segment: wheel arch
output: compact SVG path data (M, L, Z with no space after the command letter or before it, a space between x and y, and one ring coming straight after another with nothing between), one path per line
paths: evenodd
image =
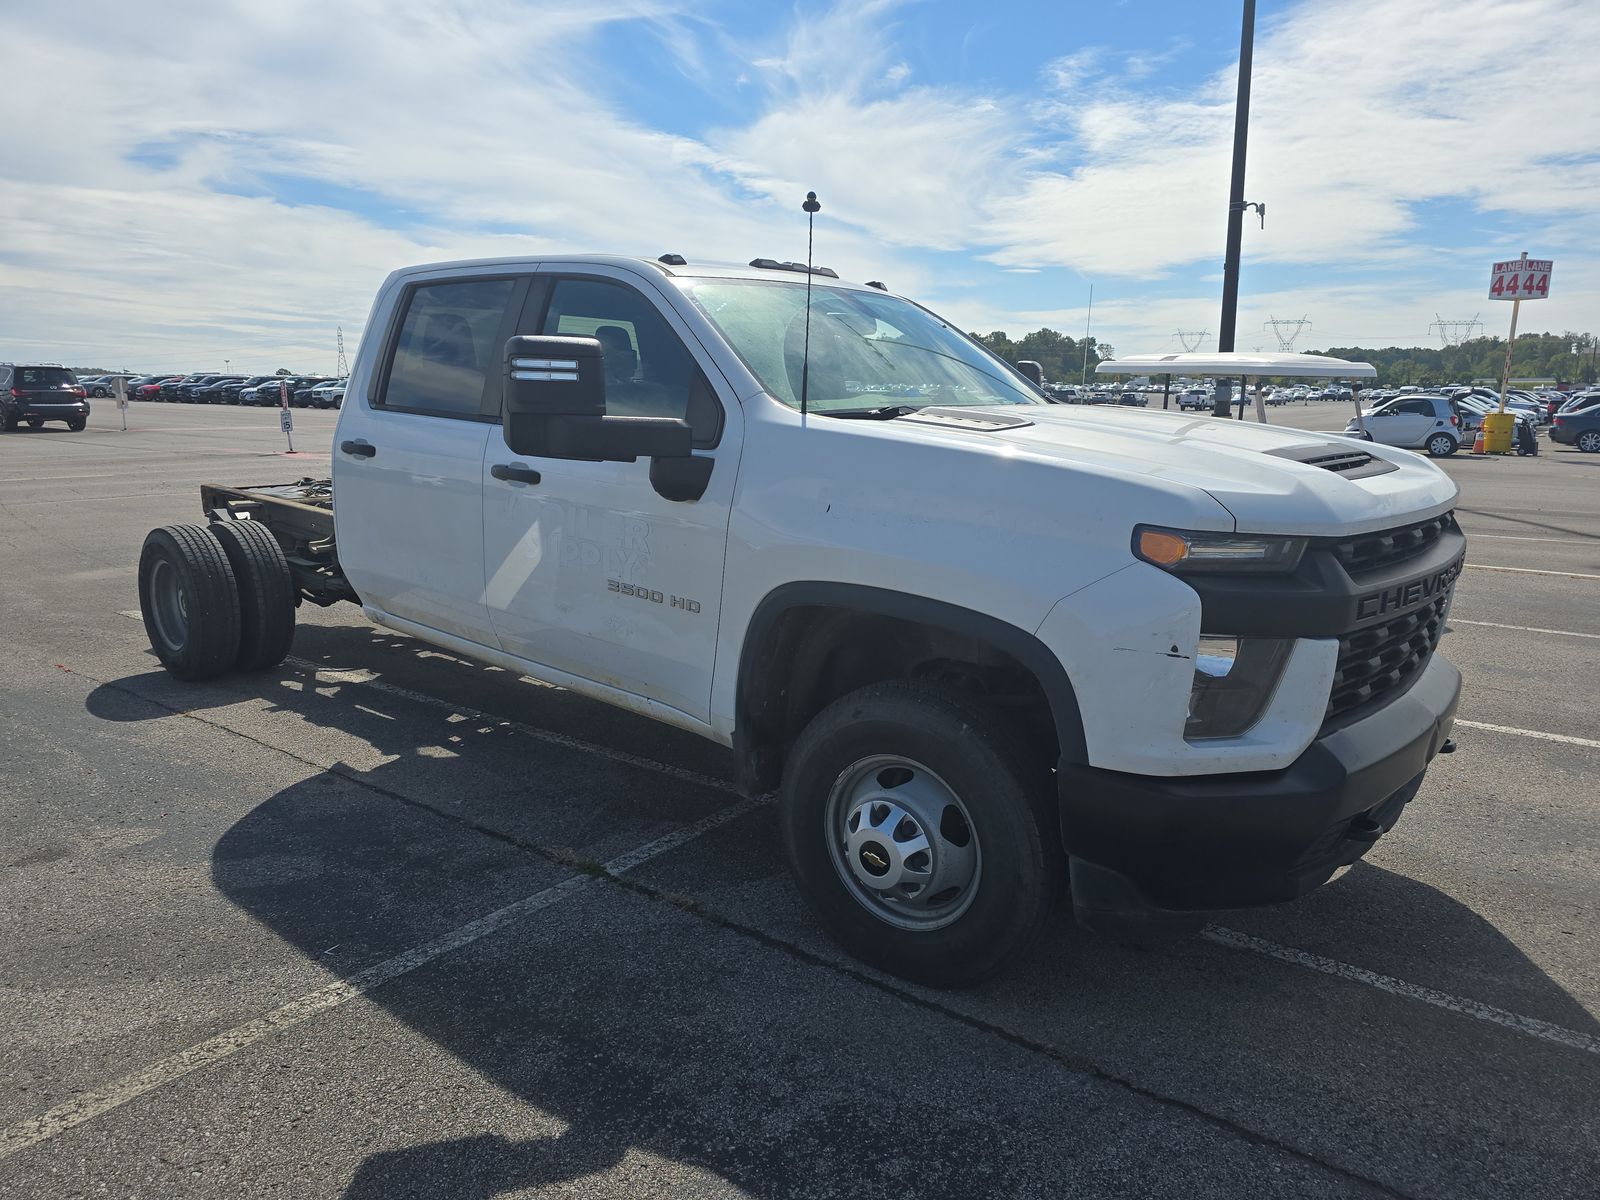
M802 581L776 587L757 606L745 631L737 673L733 742L741 787L754 795L778 783L788 749L810 716L854 687L897 678L917 678L916 670L944 665L1003 674L1014 666L1039 691L1059 761L1087 763L1086 742L1076 693L1064 666L1035 634L994 616L936 599L865 585L825 581ZM854 651L861 660L839 661Z

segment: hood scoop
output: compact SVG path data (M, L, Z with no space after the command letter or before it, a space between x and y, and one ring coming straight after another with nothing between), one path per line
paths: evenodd
M1031 426L1035 423L1024 417L987 410L929 406L899 419L904 422L916 422L951 428L960 428L975 432L998 432Z
M1267 450L1267 454L1327 470L1350 480L1385 474L1399 469L1396 464L1380 459L1353 445L1347 447L1330 443L1285 447Z

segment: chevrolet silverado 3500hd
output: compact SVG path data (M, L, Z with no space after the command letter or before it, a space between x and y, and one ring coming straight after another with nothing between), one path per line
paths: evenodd
M593 256L460 262L398 270L379 291L347 386L328 482L202 488L205 523L153 530L140 559L141 606L154 651L179 678L274 666L289 650L296 604L354 601L374 623L692 731L732 748L743 788L779 792L778 816L799 888L829 933L862 960L909 978L956 986L993 974L1027 950L1065 886L1080 924L1110 932L1199 923L1205 910L1286 901L1324 883L1390 829L1449 737L1461 676L1436 652L1464 551L1450 478L1410 451L1202 416L1050 405L1021 374L915 302L796 264L692 265L672 254L656 260Z

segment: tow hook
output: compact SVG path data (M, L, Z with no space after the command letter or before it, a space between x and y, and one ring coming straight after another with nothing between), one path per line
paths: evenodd
M1447 738L1439 748L1439 754L1451 754L1455 752L1457 747L1453 738Z

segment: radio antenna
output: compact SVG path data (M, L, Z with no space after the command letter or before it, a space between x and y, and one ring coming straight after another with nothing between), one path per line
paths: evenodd
M820 211L821 206L817 199L815 191L807 192L806 198L802 205L803 210L808 214L808 242L804 337L801 399L800 410L803 418L807 416L808 406L809 336L809 323L811 312L812 253L815 212Z

